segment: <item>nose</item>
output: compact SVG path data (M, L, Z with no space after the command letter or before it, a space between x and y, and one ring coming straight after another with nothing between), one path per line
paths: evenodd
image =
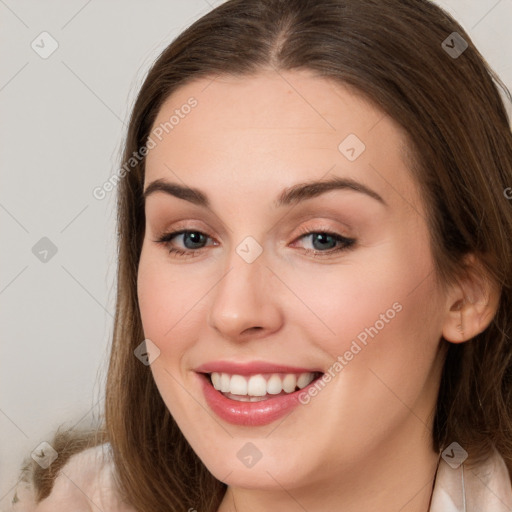
M225 338L236 341L257 337L264 337L278 330L282 323L283 317L279 302L279 281L275 277L273 273L266 265L266 260L263 253L255 260L249 263L233 249L226 270L212 291L208 315L208 324Z

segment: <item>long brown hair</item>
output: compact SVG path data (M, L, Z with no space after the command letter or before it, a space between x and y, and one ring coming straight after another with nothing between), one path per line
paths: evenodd
M512 205L503 192L512 185L512 134L499 88L510 101L510 94L485 61L461 26L440 8L426 0L229 0L193 23L163 51L150 70L133 107L126 140L123 162L146 145L159 109L173 92L194 79L226 74L249 77L263 69L286 70L307 69L356 89L401 125L407 133L411 172L421 187L428 214L432 252L440 284L453 283L464 275L463 256L476 254L489 278L499 286L501 296L497 313L486 330L466 343L449 343L434 420L433 449L439 451L455 440L470 454L469 463L484 459L496 448L512 470L512 287ZM137 272L145 225L143 197L144 163L142 158L118 183L118 274L116 314L106 392L106 430L112 446L119 486L128 502L141 512L197 510L216 512L227 486L214 478L192 450L160 397L149 368L134 357L134 350L144 338L137 298Z

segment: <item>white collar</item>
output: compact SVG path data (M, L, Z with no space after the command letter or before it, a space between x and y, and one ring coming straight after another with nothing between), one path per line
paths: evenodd
M501 455L496 450L489 460L471 469L462 464L454 470L442 457L439 463L429 512L512 512L512 483L505 462Z

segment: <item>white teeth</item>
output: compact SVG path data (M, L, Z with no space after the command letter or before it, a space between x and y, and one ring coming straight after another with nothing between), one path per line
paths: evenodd
M220 390L221 388L221 375L218 373L215 372L211 374L211 378L212 382L213 385L216 390Z
M297 380L297 386L301 389L305 387L310 383L311 383L314 378L313 374L311 373L302 373Z
M283 380L282 387L285 392L289 393L294 392L297 384L297 379L295 375L293 374L287 374Z
M264 397L255 396L243 395L239 395L227 394L226 396L231 399L236 401L251 402L256 402L266 400L266 398Z
M250 376L234 375L224 373L214 372L211 375L212 386L223 393L240 396L255 397L255 399L249 401L258 401L257 397L263 397L267 395L276 395L282 392L291 393L295 391L297 387L300 389L304 388L314 380L315 374L311 372L303 373L299 375L295 374L276 374L266 375L258 374Z
M227 374L223 373L219 375L221 376L220 383L220 391L223 392L229 392L230 388L230 376Z
M269 394L277 394L281 393L282 389L282 382L279 376L274 374L269 379L267 383L267 390Z
M267 384L265 378L261 375L255 375L250 377L247 388L247 394L253 396L263 396L267 394ZM233 375L232 379L235 377Z
M247 379L240 375L232 375L230 382L230 388L229 392L233 394L240 395L247 395L248 385Z

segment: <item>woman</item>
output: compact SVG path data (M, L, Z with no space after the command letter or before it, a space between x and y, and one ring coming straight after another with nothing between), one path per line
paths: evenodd
M107 388L104 433L71 437L79 447L57 434L59 465L35 472L41 484L32 486L38 511L57 508L65 500L117 510L157 511L362 510L433 512L458 510L502 511L512 508L511 381L512 206L506 192L512 184L512 135L497 83L509 94L462 29L448 14L426 0L230 0L191 25L159 56L143 84L131 116L122 168L117 177L119 234L118 300ZM56 484L67 480L83 491L80 499ZM110 466L91 461L105 452Z

